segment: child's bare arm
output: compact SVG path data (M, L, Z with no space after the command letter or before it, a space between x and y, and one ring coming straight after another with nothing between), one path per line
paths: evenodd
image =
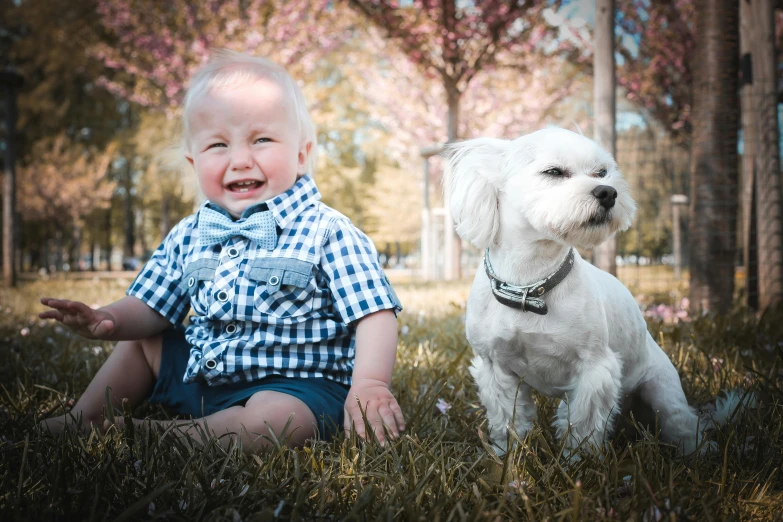
M147 338L156 335L170 326L168 320L137 298L131 296L127 296L122 299L96 310L81 302L43 297L41 303L53 309L38 314L41 319L54 319L69 327L86 338L108 340L135 340Z
M392 373L395 362L397 346L397 324L393 311L385 310L368 315L358 322L356 336L356 355L352 383L345 406L345 430L350 431L353 427L361 438L368 438L359 405L364 409L367 419L379 441L384 442L383 424L392 436L396 437L405 427L404 417L400 408L390 389Z

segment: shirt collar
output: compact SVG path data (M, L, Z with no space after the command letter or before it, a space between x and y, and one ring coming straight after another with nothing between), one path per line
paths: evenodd
M279 227L284 228L289 224L306 208L313 203L321 199L321 195L311 176L307 174L298 179L294 185L285 192L267 201L255 204L244 210L238 221L245 219L257 211L271 210ZM231 218L229 214L225 209L207 200L203 206L207 206Z

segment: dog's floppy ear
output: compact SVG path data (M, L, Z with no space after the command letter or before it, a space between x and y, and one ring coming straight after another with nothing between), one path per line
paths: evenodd
M495 242L499 227L498 190L503 178L500 168L509 143L505 140L490 138L478 138L448 145L444 154L448 160L447 168L450 172L450 183L442 188L448 192L451 212L458 235L478 248L487 248Z

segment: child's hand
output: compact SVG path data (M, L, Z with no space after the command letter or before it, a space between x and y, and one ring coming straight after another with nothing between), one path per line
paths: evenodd
M40 313L38 318L45 319L54 319L62 323L86 338L95 339L103 339L114 331L115 325L115 319L109 312L102 310L94 310L85 304L80 302L42 297L40 303L54 309Z
M345 406L345 414L344 427L347 433L355 429L358 436L366 440L370 438L366 432L364 420L362 416L363 409L367 419L381 445L385 443L384 425L392 438L398 438L399 432L405 430L405 422L401 409L384 381L372 379L354 379L353 384L349 391Z

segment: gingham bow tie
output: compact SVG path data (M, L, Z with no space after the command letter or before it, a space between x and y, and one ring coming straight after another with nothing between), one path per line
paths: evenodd
M254 213L242 222L234 222L225 215L208 207L204 207L200 211L197 225L199 233L199 241L205 245L217 244L238 235L255 241L263 248L267 250L273 250L277 243L277 236L276 223L272 212L267 210Z

